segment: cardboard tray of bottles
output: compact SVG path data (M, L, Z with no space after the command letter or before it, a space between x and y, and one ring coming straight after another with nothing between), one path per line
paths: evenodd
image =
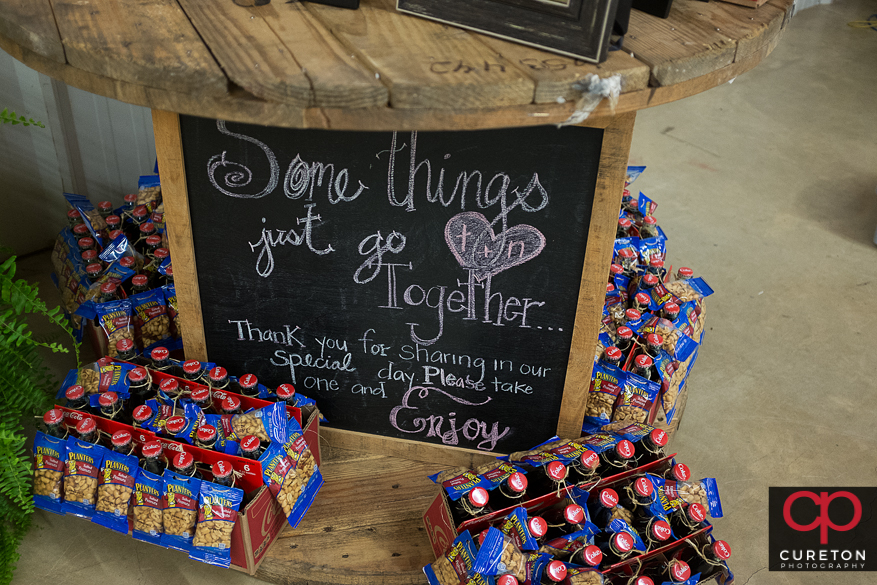
M122 429L131 432L135 448L135 453L139 453L144 443L159 439L165 452L187 452L209 469L199 469L207 480L211 479L209 468L215 462L221 460L227 461L237 474L236 487L243 489L245 496L232 533L231 548L231 568L253 575L286 523L286 519L281 508L262 481L262 468L260 462L245 458L219 453L169 439L147 430L68 408L58 405L64 414L64 423L71 431L82 418L92 417L99 430L110 435ZM288 415L294 417L302 424L304 437L319 467L321 461L319 434L319 412L315 407L303 411L298 408L287 406ZM211 393L216 410L227 395L234 395L241 400L242 410L267 406L270 402L225 391L213 389ZM161 372L149 369L150 375L158 382L167 378L175 378L183 390L192 390L206 386Z
M505 518L516 506L523 506L529 511L538 512L552 506L568 497L569 487L562 490L548 493L527 501L471 519L456 523L452 514L450 501L444 489L440 489L439 493L424 513L423 518L429 540L436 558L447 552L455 537L467 529L474 536L500 519ZM641 555L627 559L609 567L605 572L617 573L634 564L648 562L662 555L668 558L688 541L699 543L708 538L713 526L705 520L702 528L685 537ZM622 472L609 477L586 483L578 484L581 488L591 492L589 500L597 498L597 491L593 489L599 484L600 489L616 486L634 476L649 473L660 475L669 469L675 453L639 467ZM708 581L719 576L713 573L699 582Z

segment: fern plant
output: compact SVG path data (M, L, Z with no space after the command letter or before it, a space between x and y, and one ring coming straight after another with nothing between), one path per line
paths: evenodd
M20 116L14 112L9 112L7 107L0 111L0 123L4 124L9 123L13 125L21 124L24 126L34 125L44 129L46 127L42 122L36 121L32 118L27 118L24 116Z
M11 582L13 570L19 556L16 550L29 527L33 510L30 456L26 450L23 423L24 419L40 415L51 407L56 381L42 362L40 348L54 352L69 353L69 349L60 343L40 341L34 338L26 320L28 315L41 315L70 335L78 368L79 362L79 346L60 308L49 309L39 297L37 287L22 279L15 280L16 256L11 256L0 265L0 585L6 585Z

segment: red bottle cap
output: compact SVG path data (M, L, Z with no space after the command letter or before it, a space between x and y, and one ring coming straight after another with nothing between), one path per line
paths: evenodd
M610 269L610 273L614 275L620 274L623 272L623 268L621 265L617 264L611 264Z
M176 469L181 470L186 470L194 464L194 457L189 453L184 451L179 453L174 457L173 461L173 465Z
M175 435L182 431L186 425L186 419L182 416L173 416L168 418L166 422L165 428L168 433Z
M235 411L240 408L241 404L240 399L232 395L228 395L223 401L221 405L221 409L227 412L231 412Z
M619 500L617 492L611 488L605 488L600 492L599 496L599 500L601 504L605 507L609 508L613 507L617 505Z
M499 577L496 581L496 585L519 585L519 582L516 577L510 574L506 574Z
M583 551L583 557L585 561L588 565L596 567L599 566L602 561L603 555L601 550L597 546L593 545L588 545Z
M654 585L654 583L652 579L647 576L641 576L637 578L634 584L635 585Z
M638 367L643 368L649 368L653 365L653 361L651 357L645 354L640 354L635 358L635 362Z
M618 552L623 553L629 552L633 548L634 542L632 536L628 532L622 531L614 534L612 538L613 545Z
M635 294L635 302L639 304L639 305L643 305L648 306L651 300L648 294L642 292Z
M120 216L115 214L110 214L105 220L108 226L113 226L118 227L121 222Z
M94 277L98 276L103 269L102 264L95 262L94 263L88 264L85 269L86 273L89 277Z
M567 470L565 465L559 461L552 461L547 465L546 469L548 474L553 480L558 481L565 479L567 475Z
M633 336L633 331L629 327L625 326L620 326L616 331L616 335L618 339L623 340L631 340Z
M117 352L122 353L130 351L134 348L134 342L130 339L120 339L116 344L116 348Z
M117 289L117 284L113 282L104 282L100 287L100 292L103 294L114 294Z
M659 447L665 447L668 441L668 437L666 433L661 429L656 428L650 432L649 437L653 444Z
M147 246L151 247L155 247L159 246L162 240L162 237L158 235L151 235L146 238L145 242L146 242Z
M617 455L625 459L629 459L633 457L635 450L633 443L630 440L622 439L616 446L615 450Z
M132 214L135 218L140 219L146 218L149 213L145 205L138 205L133 209ZM135 198L136 201L136 195Z
M111 210L112 208L112 203L109 201L102 201L98 203L98 209L106 211L107 210Z
M63 411L57 408L53 408L44 414L43 420L46 425L52 425L59 424L63 419Z
M697 503L691 503L687 509L687 513L690 519L695 522L699 523L704 521L706 517L706 510L701 504Z
M569 504L564 509L564 517L567 522L571 524L579 524L583 521L585 516L583 508L581 506L574 504Z
M94 249L90 249L82 252L81 254L81 258L86 265L87 263L86 270L88 270L90 265L96 261L97 257L97 251ZM100 264L97 265L100 266Z
M148 375L146 368L142 367L138 367L129 371L127 375L130 382L137 384L141 383L147 379Z
M720 540L716 540L712 545L712 550L714 555L720 560L725 561L729 559L731 555L731 551L730 547L726 541Z
M99 397L99 403L100 407L104 408L108 408L113 407L118 403L118 396L116 392L109 391L102 393Z
M217 432L215 427L208 424L200 426L197 430L196 437L199 442L205 443L214 440L216 437Z
M122 447L129 444L132 440L132 436L130 432L126 430L119 430L113 434L111 438L111 442L114 447Z
M526 476L522 473L516 472L509 476L508 480L508 484L512 491L516 493L523 493L527 489L528 483Z
M143 234L152 234L155 230L155 225L151 222L144 222L139 227L139 231Z
M76 430L79 435L84 435L96 431L96 425L95 420L89 417L88 418L84 418L78 422L76 426Z
M161 362L169 358L169 351L164 347L157 347L151 351L150 355L151 359L155 362Z
M607 283L606 288L607 295L608 293L612 293L615 289L615 285L611 283Z
M671 472L673 478L677 481L687 481L691 478L691 473L689 467L683 463L677 463L672 467Z
M166 378L160 382L159 386L160 390L167 394L175 394L179 392L179 384L177 380L173 378Z
M154 251L153 255L157 259L163 260L170 256L169 250L166 248L159 248Z
M133 414L133 420L139 424L144 422L152 417L152 410L149 406L145 405L140 405L134 409Z
M625 315L628 321L637 321L642 317L641 313L637 310L632 308L625 311Z
M487 504L489 497L487 490L481 487L476 487L468 492L467 496L470 502L474 507L479 508L483 507Z
M89 233L87 226L83 223L75 225L72 229L73 233L77 236L82 237Z
M239 385L244 389L250 389L255 388L258 384L258 380L256 376L252 374L244 374L239 380Z
M71 209L67 211L67 217L70 219L76 219L81 218L81 215L79 211L75 209Z
M108 356L106 356L101 358L96 362L99 368L103 368L112 365L113 361L113 359Z
M85 392L83 387L79 385L74 385L67 388L65 395L66 399L74 401L83 398Z
M672 580L679 582L685 582L691 575L691 571L689 566L686 562L676 559L670 560L670 575Z
M622 257L622 258L629 259L635 258L636 256L635 252L629 248L622 248L618 253L618 255Z
M132 277L131 282L133 286L142 287L147 286L148 282L148 277L143 274L138 274Z
M547 522L542 518L538 516L535 516L528 519L528 526L530 534L534 537L538 539L545 535L547 528Z
M184 363L182 367L185 374L193 375L197 373L201 370L202 366L200 362L196 360L189 360Z
M647 274L643 276L642 281L647 285L651 287L657 285L658 281L659 281L658 277L652 274Z
M248 454L256 452L260 446L260 441L256 436L252 435L248 435L243 438L240 444L241 449L244 453L248 453Z
M652 346L658 347L662 347L664 340L662 335L654 333L652 333L647 335L647 343Z
M546 573L550 579L556 582L561 582L567 577L567 569L563 562L555 560L550 562L549 562L546 568Z
M631 220L625 217L621 217L618 221L618 226L624 229L629 229L632 225L632 224Z
M634 483L634 490L637 495L641 497L650 497L653 493L654 490L653 485L646 477L639 477Z
M227 371L222 366L217 366L210 370L209 375L210 380L214 382L220 382L224 380L227 376Z
M605 349L605 354L607 358L613 361L620 361L623 356L622 352L615 346L611 346Z
M168 277L173 277L173 270L172 265L168 265L165 270L165 275Z
M664 304L663 309L666 313L671 314L678 314L680 310L679 305L671 301Z
M693 277L693 270L689 268L685 267L680 267L677 272L678 274L684 278L689 278Z
M161 454L163 450L160 440L152 440L144 444L142 448L142 455L146 458L158 458Z
M595 452L587 448L580 456L580 461L583 466L588 469L592 470L597 468L599 464L599 455Z
M202 403L207 402L210 398L210 392L209 388L199 388L191 391L190 397L194 402L198 403Z
M287 383L288 384L281 384L276 390L276 394L279 399L283 400L287 400L295 395L295 390L292 385Z
M221 460L214 463L211 468L212 473L214 478L221 479L227 478L232 475L233 469L231 465L225 461Z
M648 215L643 218L643 223L650 225L656 225L657 221L655 217L650 215Z
M654 538L660 541L664 541L668 540L671 536L671 529L669 524L665 521L661 520L656 520L658 521L653 522L651 527L652 535Z
M124 256L118 260L121 267L127 268L131 268L135 265L136 261L133 256Z
M136 202L137 198L137 194L126 194L124 197L124 201L127 203L131 203Z

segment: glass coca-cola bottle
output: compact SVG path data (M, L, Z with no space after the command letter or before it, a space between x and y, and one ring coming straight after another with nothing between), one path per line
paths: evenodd
M144 404L136 407L133 411L132 416L133 426L136 428L143 428L144 425L153 418L154 414L150 406Z
M619 503L619 497L617 492L611 488L605 488L601 490L596 499L589 503L591 521L601 530L606 528L609 524L613 516L613 510Z
M566 566L562 561L552 560L544 567L542 576L540 580L540 585L554 585L558 583L562 583L567 577L567 570Z
M656 516L640 516L635 520L634 527L641 536L648 551L650 551L668 544L671 540L671 527L666 521Z
M640 292L635 295L632 303L632 307L641 313L647 312L651 303L651 299L649 295L643 292Z
M641 576L649 577L655 583L662 583L679 584L683 583L689 579L692 573L689 565L684 561L677 559L672 559L668 562L657 562L653 564L645 566L640 572Z
M65 406L70 409L84 411L89 410L89 405L88 398L86 397L84 388L80 385L72 385L66 389L65 394L66 402Z
M221 460L216 462L211 466L211 470L213 477L213 483L227 487L232 487L234 483L234 474L233 469L230 463L226 461Z
M233 415L241 413L241 402L239 398L233 395L229 395L221 402L221 408L222 414L227 415Z
M179 453L173 458L172 464L172 470L179 475L202 479L201 473L196 469L194 458L190 453L184 451Z
M676 276L676 280L685 280L689 279L693 277L693 270L687 267L680 267L677 271Z
M198 388L191 391L190 398L195 405L204 413L212 412L212 403L210 389L205 387L206 388Z
M594 545L598 547L602 553L602 567L605 569L625 559L634 554L634 549L635 541L631 534L625 531L611 532L613 531L605 531L597 534L594 539Z
M141 452L143 457L140 463L140 465L144 470L159 476L163 473L165 466L162 456L163 448L159 439L146 442L143 446Z
M692 503L691 504L679 506L670 513L668 519L674 532L679 539L684 538L698 531L703 527L703 523L706 518L706 510L700 503Z
M543 517L547 524L547 529L544 538L544 542L549 543L553 540L568 534L577 532L583 529L583 524L586 520L586 516L584 510L580 505L572 503L561 503L548 510L543 513Z
M226 369L220 366L216 366L209 371L209 382L213 389L225 389L229 383L229 378Z
M242 395L252 397L258 397L259 391L258 379L255 375L247 373L239 378L238 383Z
M672 480L677 482L684 481L688 481L691 477L691 473L689 467L683 463L675 463L661 475L666 479Z
M643 217L643 219L640 228L640 238L645 239L658 237L659 234L657 228L657 221L655 217L650 215Z
M85 442L96 444L99 437L99 433L95 421L90 417L86 417L79 421L76 426L76 432L79 439Z
M500 482L494 491L491 500L491 505L493 509L498 510L518 505L525 500L528 486L527 476L520 472L514 472Z
M630 441L626 439L622 439L612 447L603 451L600 455L602 462L616 473L635 466L635 460L636 450L634 444Z
M44 415L43 420L46 434L52 437L59 438L63 438L67 435L63 422L63 411L56 408L48 410Z
M622 353L622 364L626 359L634 345L633 341L634 333L629 327L622 325L616 331L616 346Z
M678 304L671 301L667 301L664 305L661 310L661 317L671 322L675 322L678 317L680 312L680 308Z
M620 368L622 364L623 354L621 350L615 346L610 346L605 348L601 355L601 361L608 365Z
M137 354L135 345L133 340L125 338L126 339L121 339L116 342L116 359L124 361L129 361L135 358Z
M657 359L659 352L662 348L664 341L664 339L662 335L655 333L649 333L646 337L645 353L650 356L653 360Z
M204 424L197 429L195 443L196 446L204 449L214 449L217 439L217 429L212 425L208 424Z
M133 450L133 438L130 432L126 430L119 430L112 435L111 440L112 450L123 455L129 455Z
M659 378L654 368L653 358L644 353L636 356L630 370L633 373L647 380L659 381Z
M731 549L727 542L720 540L716 541L698 548L697 553L692 551L693 554L688 561L691 567L691 573L694 574L700 573L700 580L707 579L723 569L724 565L729 559L731 555Z
M580 483L588 482L597 479L598 475L598 471L601 461L599 455L595 452L589 449L585 449L568 467L577 477Z
M261 441L255 435L247 435L240 441L239 446L241 456L253 460L258 460L262 453Z
M454 509L456 516L462 520L476 517L484 514L488 512L489 494L487 490L479 486L473 488L457 500L454 505Z

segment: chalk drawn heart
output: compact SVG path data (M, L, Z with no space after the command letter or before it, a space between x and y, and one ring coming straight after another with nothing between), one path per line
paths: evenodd
M528 261L539 255L545 246L546 240L543 234L537 229L529 225L522 224L511 227L495 235L493 229L483 214L476 212L463 212L452 217L445 226L445 241L462 268L474 271L476 278L480 281L488 277Z

